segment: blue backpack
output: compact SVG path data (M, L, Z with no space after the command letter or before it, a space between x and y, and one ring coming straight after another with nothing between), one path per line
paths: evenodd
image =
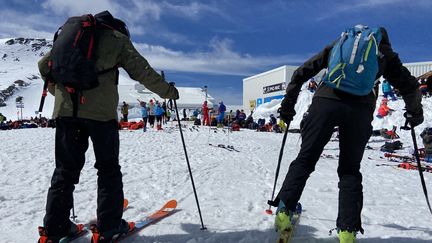
M376 28L372 29L366 26L355 26L342 33L340 39L333 47L329 58L328 71L323 80L326 85L355 95L362 96L369 94L373 88L379 68L378 63L378 48L382 35L380 30Z

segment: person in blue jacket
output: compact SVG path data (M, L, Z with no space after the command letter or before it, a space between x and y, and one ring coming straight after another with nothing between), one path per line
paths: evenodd
M219 114L217 119L218 123L223 123L224 119L225 111L226 111L226 107L223 103L223 102L222 100L219 104L219 110L218 108Z
M384 80L382 84L382 90L384 97L384 98L388 98L388 96L390 96L392 100L392 101L396 101L397 99L394 94L393 90L390 84L387 80Z
M148 115L148 109L146 103L147 102L141 101L140 100L141 111L141 115L143 119L143 132L146 132L147 123Z
M156 118L157 131L158 130L162 130L162 116L164 115L165 111L161 106L162 105L158 102L156 102L155 110L154 111Z

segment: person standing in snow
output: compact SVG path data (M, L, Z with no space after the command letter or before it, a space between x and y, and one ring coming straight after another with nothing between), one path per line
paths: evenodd
M387 99L389 95L391 97L392 101L396 101L397 99L394 94L393 90L391 86L387 80L384 80L382 84L382 90L384 97L385 98Z
M207 100L206 102L205 100L202 106L203 122L201 123L205 126L209 126L210 124L209 113L209 109L207 104Z
M166 111L166 124L169 120L170 122L171 112L168 108Z
M147 102L142 101L138 101L140 102L141 110L141 114L143 121L143 132L146 132L148 115L148 109L146 103Z
M156 124L157 130L162 130L162 117L165 111L164 110L161 106L162 105L158 102L156 102L156 105L154 111L156 119Z
M42 78L48 82L48 91L55 96L55 103L53 116L56 120L55 153L55 167L47 197L46 212L43 222L44 226L39 228L40 242L57 242L61 239L77 232L80 228L69 220L70 212L73 206L73 193L75 186L79 181L80 174L86 160L85 155L89 145L89 137L91 138L94 149L96 161L94 166L98 171L97 212L97 225L100 242L109 242L115 234L127 233L130 229L129 223L122 219L124 198L122 176L119 161L119 140L117 107L119 96L117 89L118 79L118 67L125 69L129 76L160 96L169 99L179 99L178 90L171 85L149 65L148 61L136 50L132 43L126 26L123 21L113 17L107 10L95 15L96 20L115 28L96 28L94 31L97 44L93 50L97 58L95 62L96 70L101 71L109 67L113 68L98 75L99 86L89 90L81 91L86 101L79 104L77 109L74 108L71 96L65 86L50 77L51 52L47 53L38 63L39 68Z
M155 103L154 103L153 99L150 99L148 107L148 116L149 124L151 128L154 128L155 115L154 111L155 107Z
M183 111L183 120L187 121L185 120L187 120L187 115L186 108L184 108Z
M121 112L123 116L123 122L128 122L128 115L129 105L124 101L123 100L123 104L121 108Z
M375 80L382 76L387 79L389 83L399 90L405 102L406 107L405 118L413 127L421 124L424 120L420 94L417 81L402 64L397 54L392 49L387 33L384 28L373 29L360 25L347 29L340 38L324 48L321 52L309 59L294 72L281 105L281 119L288 123L293 119L296 113L294 108L303 83L319 73L322 69L331 68L323 80L324 80L315 93L307 117L301 130L302 140L301 147L296 159L291 163L282 187L275 200L269 203L278 207L275 220L275 227L281 234L291 229L291 218L308 179L321 155L324 147L330 139L335 127L339 126L340 146L339 164L337 171L339 178L339 200L338 215L336 223L340 242L347 243L355 242L355 236L358 231L363 232L361 221L361 214L363 202L362 181L362 175L360 171L360 165L366 145L372 132L371 124L376 103L377 85L373 89L361 91L367 95L356 95L338 88L342 82L356 82L344 78L348 71L356 78L356 74L364 71L375 70L365 81L372 86ZM375 66L368 66L362 62L351 69L343 71L349 60L349 56L356 57L354 52L342 53L346 38L368 41L370 46L368 54ZM335 61L333 53L337 53L341 59ZM359 36L364 33L368 35L364 40ZM347 43L354 51L353 41ZM367 57L359 56L357 60L363 60ZM346 54L348 59L341 60ZM373 35L369 35L368 31L373 31ZM380 37L381 42L374 36ZM336 69L343 69L339 73Z
M217 121L218 123L223 125L225 115L226 107L223 103L223 101L220 101L218 110L219 112L219 116L218 114Z

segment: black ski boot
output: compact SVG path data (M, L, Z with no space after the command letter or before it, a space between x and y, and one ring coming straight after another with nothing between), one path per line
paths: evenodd
M121 225L114 229L109 231L104 232L100 232L97 225L93 223L90 227L90 230L92 233L91 243L108 243L115 242L115 240L122 236L127 234L134 229L136 223L132 222L127 222L123 219Z

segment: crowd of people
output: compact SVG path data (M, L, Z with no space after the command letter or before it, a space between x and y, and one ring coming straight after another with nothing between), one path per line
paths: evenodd
M143 129L143 133L147 131L147 123L151 128L155 128L158 130L163 130L162 125L167 123L171 118L172 110L168 109L165 101L161 102L155 99L151 99L147 102L137 99L139 104L140 112L142 120L138 122L129 122L128 119L129 109L129 105L124 101L121 107L121 111L122 117L119 125L120 129L126 128L131 129Z
M0 113L0 130L20 129L29 128L34 128L43 127L41 128L49 127L54 128L55 126L55 122L53 119L49 119L45 117L40 116L38 117L30 117L30 119L11 120L7 120L7 117Z
M194 125L198 125L220 127L230 127L234 130L239 130L240 128L253 129L258 131L275 132L279 133L284 131L286 127L285 123L279 119L279 111L277 112L277 116L271 114L268 121L264 118L254 121L253 114L252 110L248 116L243 109L231 110L227 112L223 101L220 101L218 106L213 107L209 107L208 101L204 101L200 109L188 109L184 108L179 111L181 115L180 118L183 121L192 121ZM128 118L130 107L125 101L120 107L121 117L119 124L119 129L128 129L132 130L141 129L145 132L150 128L158 130L163 130L163 125L168 123L168 121L175 121L176 119L175 112L167 107L166 102L160 102L155 99L151 99L147 102L138 99L142 121L129 121Z

